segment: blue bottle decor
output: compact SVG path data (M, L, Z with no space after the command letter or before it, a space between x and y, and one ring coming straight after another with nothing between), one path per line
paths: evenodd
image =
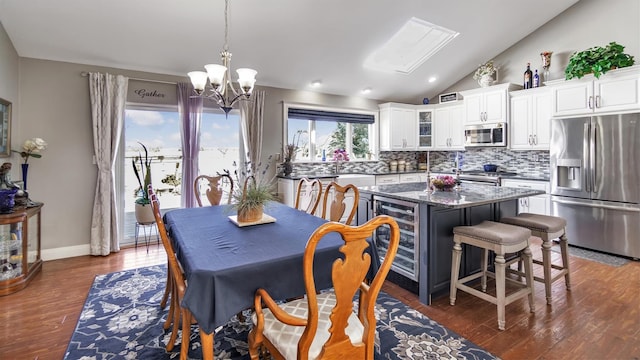
M21 163L22 171L23 189L26 190L27 190L27 182L28 168L29 164L27 163L23 163L22 165Z

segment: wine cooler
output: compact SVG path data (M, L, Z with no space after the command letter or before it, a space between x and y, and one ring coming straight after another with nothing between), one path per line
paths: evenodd
M397 253L392 265L392 270L399 274L409 278L414 281L418 281L419 249L419 204L384 197L374 196L374 207L375 215L387 215L393 218L398 224L400 231L400 241ZM376 244L378 252L382 261L387 252L389 242L390 230L387 226L383 226L376 231Z

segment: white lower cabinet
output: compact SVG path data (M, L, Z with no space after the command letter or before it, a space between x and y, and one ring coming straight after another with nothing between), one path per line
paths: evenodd
M500 184L504 187L524 188L528 189L541 190L545 191L545 194L538 195L519 199L518 206L518 213L522 213L524 212L545 215L551 215L550 206L550 185L548 181L523 180L517 179L503 179Z
M419 182L420 180L420 174L418 173L409 173L405 174L399 174L399 183L406 183Z
M376 175L376 185L398 184L400 180L399 179L399 174L386 174L384 175Z

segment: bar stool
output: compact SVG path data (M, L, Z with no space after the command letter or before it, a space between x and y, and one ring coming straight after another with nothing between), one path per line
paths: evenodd
M453 228L454 238L454 246L452 256L452 263L450 293L450 304L455 305L457 288L461 290L497 305L498 329L505 330L505 306L522 297L528 296L530 311L535 312L535 305L533 299L533 285L532 258L529 246L531 231L525 228L489 221L485 221L477 225L471 226L458 226ZM481 272L459 279L459 274L463 243L482 248L484 249L481 264ZM505 253L519 253L524 262L526 285L505 276L506 268ZM487 283L487 276L494 278L496 283L496 297L486 293ZM488 253L491 249L496 254L494 262L495 274L487 271ZM481 277L482 292L464 284ZM507 280L519 289L512 292L507 296L505 288Z
M543 266L544 274L544 278L534 277L534 280L545 283L545 289L547 304L551 304L551 284L557 280L564 276L565 280L566 289L570 291L570 274L568 256L568 243L566 233L566 220L560 217L528 213L521 213L515 217L506 217L499 220L503 223L514 225L529 229L534 237L538 237L542 239L542 261L534 259L533 263ZM553 245L552 240L559 238L562 261L562 266L551 263L551 249ZM560 270L552 278L551 274L552 269Z

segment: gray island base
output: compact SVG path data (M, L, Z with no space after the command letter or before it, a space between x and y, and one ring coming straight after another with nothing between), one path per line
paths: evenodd
M518 199L545 193L544 191L518 188L510 188L486 185L462 184L459 190L426 192L426 183L410 183L404 184L359 187L360 199L358 210L358 224L362 223L375 216L384 214L395 218L401 230L400 245L388 280L418 294L420 301L428 305L433 297L448 293L450 281L453 241L453 227L463 225L474 225L486 220L498 221L503 217L516 215ZM465 276L479 271L482 250L465 245L463 249L463 255L460 274ZM385 256L388 233L382 230L376 233L376 244L381 257Z

